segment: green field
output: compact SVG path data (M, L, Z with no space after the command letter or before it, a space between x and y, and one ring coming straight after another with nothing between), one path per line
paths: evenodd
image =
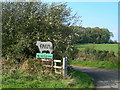
M110 51L114 51L116 56L118 52L118 44L82 44L80 45L75 45L75 48L76 46L79 50L83 50L87 47L93 47L97 50L103 50Z

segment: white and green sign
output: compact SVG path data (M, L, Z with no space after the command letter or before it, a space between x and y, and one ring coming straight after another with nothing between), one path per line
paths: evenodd
M53 59L53 54L43 53L36 53L36 58L38 59L39 58L52 59Z
M40 53L42 53L44 51L49 51L50 55L51 54L53 50L52 47L53 49L52 44L50 41L46 42L37 41L36 45L38 46Z

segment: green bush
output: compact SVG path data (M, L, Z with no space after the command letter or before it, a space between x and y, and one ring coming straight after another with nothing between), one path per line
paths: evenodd
M103 51L97 50L95 55L97 60L101 61L105 60L108 53L107 51Z
M20 67L21 66L20 62L19 64L16 65L10 61L4 60L3 64L4 64L3 70L2 83L2 88L94 88L93 81L94 83L94 80L86 74L78 71L73 70L73 69L68 67L68 75L65 77L63 77L62 73L61 75L57 74L52 74L40 73L40 71L38 70L38 71L34 73L28 72L31 70L28 70L34 68L35 71L36 69L40 69L39 65L40 65L41 62L38 63L38 60L33 59L29 58L28 62L30 66L29 69L23 70L19 68L19 65L20 63ZM16 67L18 66L18 68L16 68L13 72L9 73L10 70L11 72L11 69ZM5 70L5 66L7 67L7 71ZM28 60L23 61L25 62ZM37 61L37 65L36 63Z
M91 47L86 47L84 51L85 55L84 53L84 58L85 56L86 60L91 61L95 60L96 61L104 61L104 60L116 63L118 63L117 57L118 59L117 55L116 57L113 51L109 52L109 51L95 50L94 47L90 48Z
M72 37L73 38L75 34L74 30L75 31L76 29L68 24L73 24L69 21L76 19L77 17L76 15L72 15L71 13L71 9L69 7L68 8L66 3L51 3L51 4L40 2L11 2L7 3L3 3L2 6L3 6L2 15L3 22L2 27L3 32L2 33L2 56L11 56L12 58L16 58L16 57L24 59L24 58L28 58L29 56L34 57L36 56L36 53L39 53L39 50L35 43L38 41L45 41L43 42L49 41L53 43L54 57L56 59L62 59L62 57L66 56L70 59L67 60L72 60L74 57L76 53L76 51L74 47L72 41L73 41Z
M91 47L86 47L84 51L85 52L85 56L86 60L90 60L88 61L93 60L95 60L96 49L95 51L94 47L89 48Z

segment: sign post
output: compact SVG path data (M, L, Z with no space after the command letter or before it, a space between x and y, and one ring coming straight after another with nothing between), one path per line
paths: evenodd
M40 58L42 61L42 63L44 66L49 67L53 67L53 54L51 54L53 50L52 47L52 43L48 41L49 42L45 42L37 41L36 45L38 46L40 53L36 53L36 59ZM49 53L43 53L43 51L49 51ZM46 65L44 65L44 64L45 64Z
M62 72L62 71L58 72L59 70L57 72L57 69L61 69L61 71L63 67L63 73L64 76L67 75L67 57L64 57L63 60L63 66L57 66L56 62L57 64L57 62L61 62L61 60L53 60L53 54L51 54L53 51L52 47L52 43L48 41L49 42L45 42L37 41L36 45L38 46L40 53L36 53L36 58L38 59L39 57L42 61L42 63L45 62L50 62L51 64L49 67L50 67L54 68L55 69L55 73L61 74ZM41 53L44 51L49 51L49 53ZM44 65L43 63L44 66L48 67L49 66L48 65ZM52 61L51 62L51 60L52 60ZM47 63L45 63L45 64L46 64Z
M50 53L51 54L53 50L52 49L52 43L50 42L45 42L37 41L36 45L38 46L40 53L42 53L42 51L49 51Z
M67 57L64 57L63 60L63 74L64 76L67 75Z
M49 59L53 59L53 54L43 53L36 53L36 57L37 59L40 58Z

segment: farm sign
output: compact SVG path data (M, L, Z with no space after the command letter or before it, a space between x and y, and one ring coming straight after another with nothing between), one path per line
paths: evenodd
M36 58L38 59L39 58L52 59L53 59L53 54L41 53L36 53Z
M38 46L40 53L36 53L36 58L40 58L49 59L53 59L53 54L51 54L53 50L52 47L52 43L48 41L49 42L45 42L37 41L36 45ZM49 53L41 53L44 51L49 51Z
M37 41L36 45L38 46L40 53L42 53L42 51L49 51L50 53L51 54L53 50L52 49L52 43L50 42L45 42Z
M53 49L52 43L48 41L49 42L45 42L37 41L36 45L38 46L40 53L36 53L36 58L41 60L43 65L43 66L48 67L54 68L55 73L60 74L62 74L62 70L63 71L63 75L66 75L67 73L67 57L65 58L63 58L63 65L61 66L57 66L57 63L61 63L61 60L54 60L53 58L53 54L51 54L53 51L52 47ZM41 53L44 51L49 51L49 53ZM45 62L49 62L49 66L47 63Z

